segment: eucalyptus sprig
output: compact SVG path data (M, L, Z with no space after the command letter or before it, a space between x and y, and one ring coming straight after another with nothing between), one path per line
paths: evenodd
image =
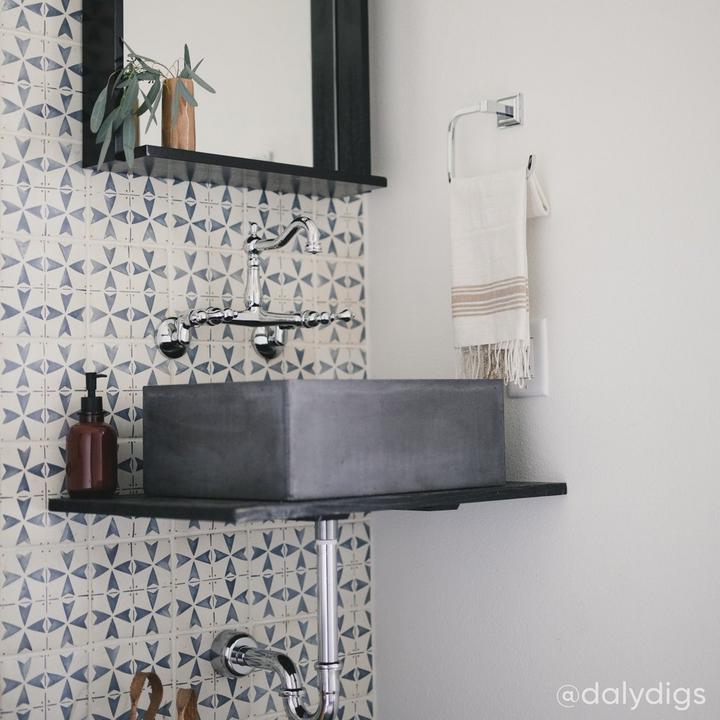
M188 46L186 43L184 47L183 67L178 74L178 78L187 79L191 79L207 91L214 94L215 90L197 74L197 70L202 63L204 58L199 61L195 66L192 65ZM197 107L197 102L193 95L187 88L184 83L177 83L176 86L179 92L173 93L172 106L172 117L175 122L179 108L180 95L189 104L194 107Z
M134 118L149 112L146 133L152 123L157 124L157 110L162 97L163 82L174 77L191 79L211 93L216 92L209 84L196 74L202 60L192 67L188 46L185 44L182 70L179 61L175 62L176 71L146 56L139 55L125 43L128 53L127 61L123 67L113 72L98 97L91 112L90 127L101 147L98 163L98 171L104 161L115 133L121 130L124 155L129 169L133 169L134 151L137 141ZM199 103L184 83L178 82L172 98L172 122L176 120L181 96L194 108ZM138 97L141 93L143 102L138 105ZM141 83L149 83L147 91Z

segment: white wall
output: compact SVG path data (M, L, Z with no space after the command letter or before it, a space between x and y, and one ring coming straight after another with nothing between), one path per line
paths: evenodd
M532 315L549 318L551 398L509 402L507 438L510 475L516 479L568 481L569 497L468 506L453 514L377 514L374 519L375 641L379 716L396 720L439 717L552 720L562 716L554 695L562 683L647 686L661 682L707 689L708 703L685 717L716 718L720 707L720 573L719 392L716 376L720 346L718 271L720 256L720 101L718 94L720 5L714 0L546 0L451 0L373 0L371 5L374 171L389 176L389 189L373 194L369 291L371 372L374 377L449 377L454 374L449 303L448 191L445 176L445 135L448 118L459 106L521 90L526 94L527 125L500 133L488 117L464 121L459 134L460 172L471 173L524 162L528 152L537 153L539 172L552 205L552 217L536 222L530 237ZM645 705L631 714L635 718L674 717L673 711ZM630 717L630 710L595 707L592 718ZM574 717L589 717L590 710L576 709Z

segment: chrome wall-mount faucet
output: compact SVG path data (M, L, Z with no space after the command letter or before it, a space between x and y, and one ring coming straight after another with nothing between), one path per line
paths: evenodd
M307 238L305 251L314 254L320 251L319 232L316 224L309 218L302 216L294 219L279 237L262 239L258 233L258 225L253 222L246 244L248 255L248 272L245 293L245 306L243 310L212 307L202 310L191 310L177 317L169 317L162 321L156 333L156 344L166 357L176 359L184 356L191 341L193 328L206 324L211 326L226 324L253 327L253 344L257 352L266 359L274 359L279 355L286 342L285 331L297 327L312 328L337 322L350 323L354 316L348 309L336 313L308 310L292 313L272 312L262 307L259 256L262 251L283 248L299 233L303 232Z

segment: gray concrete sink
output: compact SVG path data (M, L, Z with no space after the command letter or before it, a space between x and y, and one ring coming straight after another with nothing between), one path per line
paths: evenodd
M437 380L309 381L305 380L197 385L148 386L144 390L144 488L147 496L285 501L420 492L503 484L505 480L504 397L501 381Z

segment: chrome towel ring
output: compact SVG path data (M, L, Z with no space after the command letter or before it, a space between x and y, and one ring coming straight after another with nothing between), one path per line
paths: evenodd
M497 127L501 129L523 124L523 97L521 93L517 94L501 98L495 101L491 100L481 100L479 104L456 111L451 118L448 128L448 159L448 180L450 183L455 176L455 132L458 120L464 116L479 113L494 113L497 117ZM531 170L534 162L534 156L530 155L527 168L528 174Z

